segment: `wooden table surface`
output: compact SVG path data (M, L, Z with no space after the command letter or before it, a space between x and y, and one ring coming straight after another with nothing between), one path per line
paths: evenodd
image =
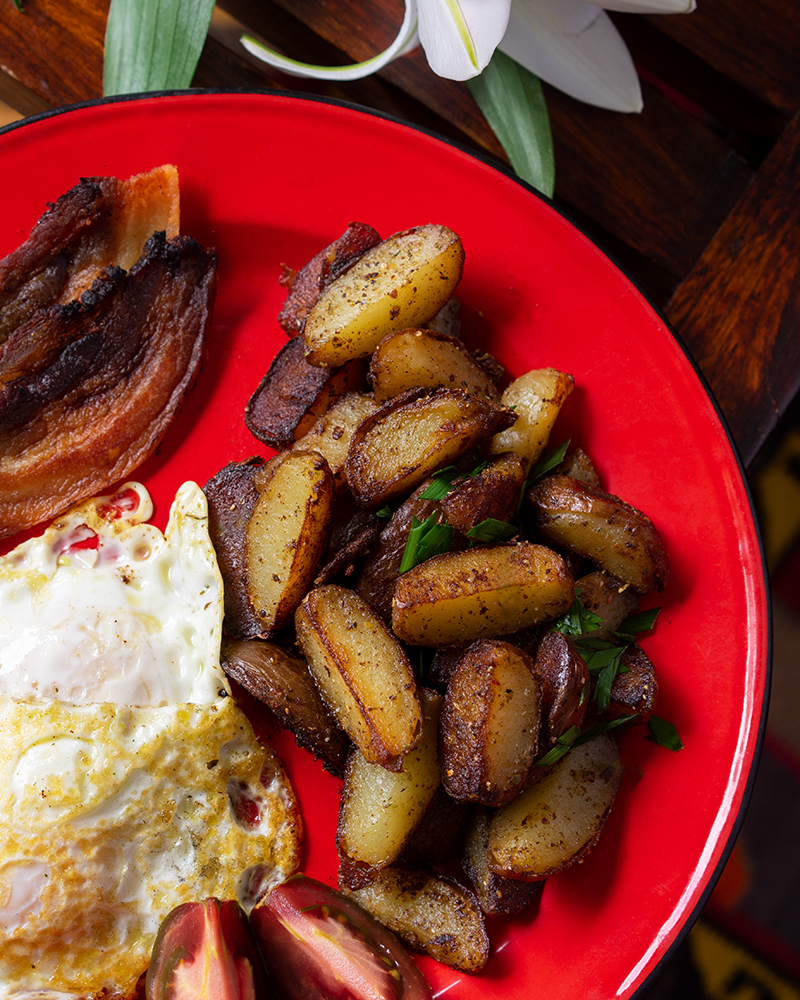
M670 16L612 15L633 54L643 82L645 109L640 115L621 115L583 105L547 87L556 154L556 204L614 257L665 314L698 363L717 398L746 465L751 464L800 387L800 6L789 0L700 0L694 14ZM402 19L402 0L225 0L217 7L193 84L199 87L283 88L333 96L387 112L503 160L503 153L464 84L438 79L419 50L364 81L343 84L303 83L255 62L237 45L242 26L294 57L331 64L364 59L389 43ZM56 107L101 97L104 29L109 0L25 0L23 13L9 0L0 0L0 124Z

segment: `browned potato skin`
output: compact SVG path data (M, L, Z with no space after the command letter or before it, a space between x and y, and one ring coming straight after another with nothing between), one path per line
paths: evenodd
M668 576L668 558L662 541L656 529L647 516L618 497L587 485L567 476L551 475L536 483L528 494L535 526L545 539L589 559L611 576L630 585L639 595L655 590L663 590Z
M306 362L302 338L292 337L277 353L264 377L248 402L245 411L245 423L249 431L260 441L277 450L288 447L299 437L306 433L317 419L344 393L366 389L366 363L359 358L338 368L322 369Z
M609 638L611 633L617 630L626 618L635 613L639 607L639 597L631 587L616 580L601 571L596 571L585 575L576 581L576 595L584 607L602 619L603 625L598 630L585 634L594 637Z
M439 693L429 689L421 689L420 694L423 721L421 738L416 746L403 757L402 768L394 773L368 761L355 749L349 756L342 786L336 840L338 853L342 861L342 876L347 884L354 887L365 884L378 872L398 858L423 818L441 783L437 754L437 734L442 698Z
M221 660L225 673L256 698L268 706L282 726L293 733L298 745L322 759L327 769L339 778L343 775L349 747L349 740L336 724L320 698L306 663L302 658L271 642L260 640L233 640L223 644Z
M584 450L576 446L569 449L556 471L560 474L572 477L595 488L601 488L601 479L590 458Z
M472 892L451 878L407 867L388 866L369 885L357 890L342 889L412 948L426 953L439 962L467 973L478 973L489 958L489 941L482 912Z
M488 862L490 870L507 877L535 881L547 878L584 859L598 840L621 782L622 768L615 740L610 735L602 735L569 751L540 779L507 805L495 811L490 824Z
M647 655L638 644L630 644L621 655L620 662L625 671L620 671L616 676L612 685L609 706L603 714L604 718L616 718L629 715L638 714L640 722L647 722L653 712L658 695L658 682L654 666Z
M249 638L262 634L262 623L252 606L247 592L245 561L246 528L258 499L259 493L254 481L257 474L265 464L262 458L253 458L245 462L230 463L217 473L204 487L209 509L209 530L224 584L224 628L232 637Z
M296 440L292 446L293 451L316 451L325 458L333 476L336 493L338 497L348 489L345 466L350 443L355 432L361 422L377 410L378 405L369 393L347 392L331 405L327 412L318 418L305 433Z
M488 849L491 812L478 806L473 812L469 828L465 837L461 854L462 866L471 883L482 911L486 914L505 915L520 913L530 908L540 898L544 880L533 882L507 878L492 871L488 865Z
M260 469L254 480L259 496L245 529L245 585L250 602L262 625L259 637L268 638L290 621L296 608L310 587L328 540L333 506L333 479L325 459L316 452L289 452L274 457Z
M473 476L468 476L454 482L454 488L441 502L441 509L448 523L457 530L465 533L471 528L489 518L508 522L516 514L524 481L524 466L519 456L511 452L492 457L484 470Z
M533 660L520 649L500 640L481 640L468 647L451 676L446 692L439 727L439 756L444 789L455 799L480 803L487 806L501 806L512 800L524 784L538 748L541 695Z
M408 329L395 332L384 338L374 351L370 363L368 376L377 400L383 402L412 388L456 388L491 399L498 399L500 394L484 369L476 363L462 342L456 338L431 329Z
M422 713L414 675L403 647L380 618L354 591L334 584L328 584L311 590L295 612L295 624L298 642L308 662L323 701L368 761L396 771L402 769L402 757L416 746L422 736Z
M574 582L561 556L543 546L525 542L506 545L484 546L434 556L398 577L393 601L392 626L397 636L413 645L442 646L492 636L508 635L564 613L574 602Z
M545 753L565 731L574 725L581 726L588 710L591 691L591 680L585 661L572 647L566 637L557 632L548 632L542 638L535 657L534 669L540 681L542 700L542 723L540 735L540 752Z
M351 441L346 463L347 480L356 499L365 506L378 506L394 498L410 492L439 468L451 464L500 428L508 426L514 418L512 412L497 404L460 390L448 389L413 389L389 401L359 425Z
M342 236L321 250L297 272L284 266L284 273L280 283L289 286L289 292L277 320L288 336L302 334L308 313L326 287L342 274L368 251L382 241L378 232L369 225L352 221Z
M414 518L423 521L438 508L436 501L425 499L421 496L431 483L427 479L417 489L395 512L385 525L363 566L355 586L356 590L384 620L391 623L392 601L402 559Z

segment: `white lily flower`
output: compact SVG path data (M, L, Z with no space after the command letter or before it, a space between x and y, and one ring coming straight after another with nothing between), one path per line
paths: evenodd
M696 0L406 0L404 19L396 39L386 50L363 62L341 67L315 66L287 58L246 36L240 40L250 53L289 74L324 79L354 80L375 72L420 42L433 71L441 77L463 81L481 74L497 48L537 76L580 101L618 111L633 112L642 110L641 90L635 67L624 41L603 8L636 13L686 13L694 9Z

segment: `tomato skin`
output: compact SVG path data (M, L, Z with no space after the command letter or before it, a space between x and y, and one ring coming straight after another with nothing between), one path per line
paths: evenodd
M269 1000L271 995L264 972L262 960L244 911L236 901L210 898L204 901L181 904L170 912L161 924L154 946L146 978L146 1000Z
M357 904L326 884L302 875L296 875L275 888L250 912L250 921L277 994L284 1000L431 1000L431 991L411 956L397 938Z

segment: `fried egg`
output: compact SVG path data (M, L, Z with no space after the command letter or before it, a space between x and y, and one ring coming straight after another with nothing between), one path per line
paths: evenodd
M148 522L153 507L145 487L130 482L112 497L97 498L73 508L38 537L27 540L0 560L0 999L41 992L66 996L134 995L162 919L179 903L213 896L239 899L247 909L259 895L298 868L301 830L297 802L280 762L255 736L246 715L236 706L219 660L222 618L222 583L209 537L205 496L192 482L179 489L164 534Z

